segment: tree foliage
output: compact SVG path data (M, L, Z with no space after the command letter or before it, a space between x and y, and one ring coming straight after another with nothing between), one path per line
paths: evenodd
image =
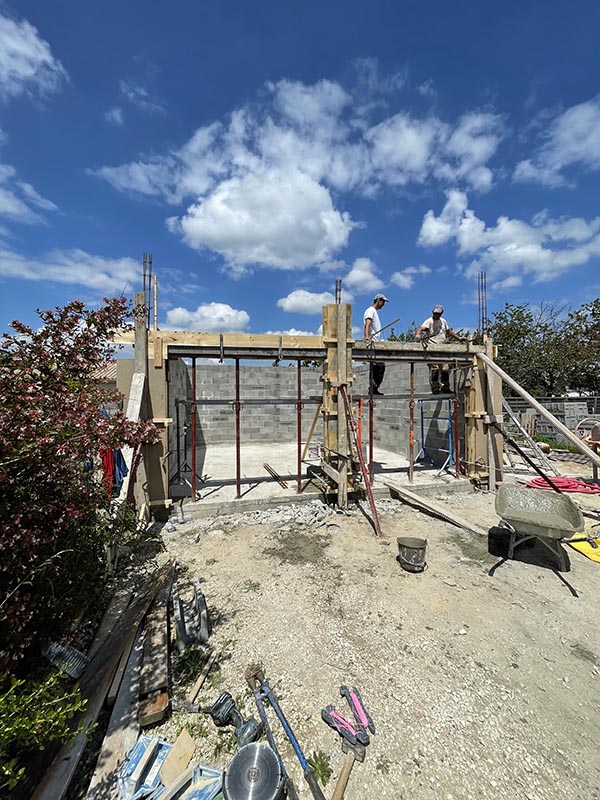
M533 307L528 304L516 305L507 303L501 311L493 313L494 318L488 326L488 332L498 347L497 363L515 380L532 394L539 396L558 396L570 389L590 393L600 393L600 301L596 300L570 312L563 303L543 303L538 307Z
M34 655L43 638L64 636L69 624L101 589L104 572L107 529L102 513L107 504L106 491L86 465L104 447L112 448L155 440L156 432L151 424L129 422L121 413L109 418L100 413L101 407L117 398L102 386L101 370L115 353L110 341L113 330L124 327L130 310L125 299L112 299L96 310L89 310L78 300L55 310L37 311L43 325L36 330L17 321L10 324L15 333L3 335L0 341L0 484L2 491L0 517L0 666L5 676L26 673L26 657Z

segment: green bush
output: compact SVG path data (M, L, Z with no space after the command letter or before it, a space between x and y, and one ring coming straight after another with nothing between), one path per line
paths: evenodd
M55 672L44 680L27 680L5 678L0 681L0 789L13 789L24 776L25 768L24 763L33 750L43 750L54 741L66 742L72 740L81 728L72 729L70 723L74 715L84 709L86 703L81 698L78 686L70 687L64 675Z

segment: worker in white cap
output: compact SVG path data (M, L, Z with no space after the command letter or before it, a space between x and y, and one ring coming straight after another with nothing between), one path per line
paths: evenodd
M420 337L428 343L442 344L446 342L447 337L461 342L461 337L452 331L447 322L442 316L444 309L442 305L435 305L432 311L432 316L426 319L416 331L416 338ZM450 392L450 375L449 364L444 363L440 364L430 364L430 382L432 393L437 394Z
M378 313L388 300L386 296L382 294L376 294L372 305L366 309L363 316L364 326L364 339L375 342L380 340L380 332L382 327ZM372 363L372 390L374 395L383 395L379 388L383 380L385 372L385 363L379 362Z

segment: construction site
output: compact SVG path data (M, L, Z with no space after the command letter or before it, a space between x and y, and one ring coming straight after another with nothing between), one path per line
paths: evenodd
M128 471L114 506L127 500L163 544L136 582L119 587L76 674L85 698L84 729L101 720L92 748L83 732L57 753L32 796L37 800L70 797L169 800L274 800L278 798L432 800L600 800L600 769L596 757L599 712L600 640L595 619L600 586L600 481L600 409L595 398L539 403L496 364L494 344L380 341L353 338L353 307L340 301L323 307L321 336L185 332L158 329L156 301L149 289L135 294L135 330L115 336L116 343L133 347L133 358L117 358L113 377L129 419L152 421L161 434L157 443L122 451ZM533 439L536 429L572 446L568 459L541 450ZM429 373L443 363L450 374L450 391L432 394ZM386 363L384 395L373 397L372 371L375 363Z

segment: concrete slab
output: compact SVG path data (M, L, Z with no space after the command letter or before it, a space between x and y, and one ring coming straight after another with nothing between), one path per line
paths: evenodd
M171 485L171 496L175 499L183 498L186 513L202 516L271 507L287 502L310 501L321 494L317 483L308 481L307 468L318 465L319 459L306 460L302 465L302 492L297 493L297 452L295 443L275 443L271 445L257 444L242 444L240 461L241 483L240 499L236 497L236 474L235 445L214 445L197 451L197 486L199 500L192 504L190 495L191 472L184 474L185 481ZM464 478L456 478L452 470L442 471L428 464L415 464L413 484L408 481L408 460L403 456L379 447L374 447L374 482L373 489L375 496L389 497L390 491L377 479L390 478L424 495L450 491L465 492L472 491L472 484ZM266 462L288 484L284 489L262 466Z

